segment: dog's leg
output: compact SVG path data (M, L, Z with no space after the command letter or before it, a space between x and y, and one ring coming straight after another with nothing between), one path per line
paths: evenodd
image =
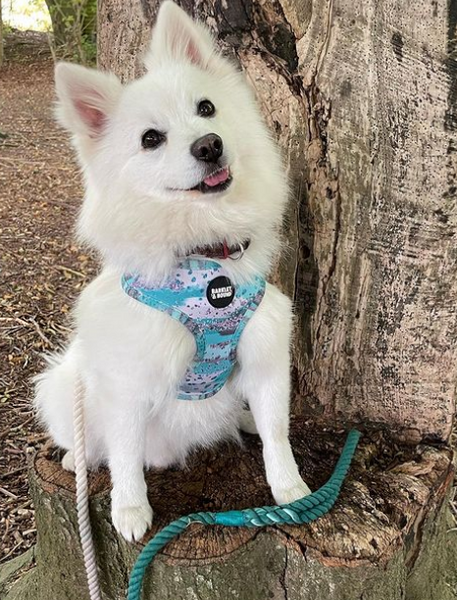
M77 375L79 367L78 341L76 338L64 355L50 357L48 369L35 378L36 390L34 402L38 417L43 424L55 443L62 448L69 451L73 449L73 405Z
M164 424L158 420L152 419L147 426L145 445L145 464L147 468L160 469L165 469L177 464L180 462L180 454L176 450L176 445L171 444L168 436L166 435L167 431Z
M255 435L259 433L257 427L254 417L250 409L243 409L240 416L239 423L240 430L246 433Z
M61 461L61 464L63 469L71 472L75 472L75 464L74 455L73 451L70 450L66 452Z
M241 392L248 400L250 408L263 443L263 452L267 479L277 504L289 503L310 493L310 489L301 478L293 455L288 437L289 420L290 370L290 354L289 349L291 329L291 314L290 301L277 290L269 286L265 298L243 333L238 349L238 357L241 368L236 384Z
M116 530L120 533L129 541L141 539L152 522L152 510L147 499L147 487L145 482L143 468L147 410L146 402L138 401L139 396L132 395L132 390L121 398L119 397L120 385L115 397L111 395L105 428L105 440L112 483L111 501L112 505L112 520ZM135 399L129 402L128 398Z

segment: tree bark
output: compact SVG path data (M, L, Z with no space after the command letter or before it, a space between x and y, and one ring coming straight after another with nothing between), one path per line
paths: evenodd
M144 588L143 600L226 600L233 597L242 600L344 600L456 600L449 585L457 563L456 534L449 538L447 494L454 473L450 451L425 445L417 447L400 446L378 434L364 438L341 496L331 513L305 527L280 526L261 530L194 526L164 549L149 568ZM75 510L73 475L62 470L51 452L42 452L35 457L31 471L31 490L39 535L35 566L11 589L2 587L2 573L0 569L0 592L7 590L6 600L89 600L80 547ZM221 451L199 453L187 471L149 472L148 489L155 514L152 534L178 515L201 510L216 510L270 504L272 500L263 473L260 442L256 436L246 436L244 450L232 445ZM90 475L91 511L104 599L124 599L128 574L142 546L125 543L112 528L109 510L109 473L102 472ZM292 439L299 463L314 489L329 479L346 434L316 431L314 425L300 420L294 423Z
M4 58L4 51L3 32L3 25L2 10L1 1L0 4L0 67L2 66Z
M452 454L446 446L429 444L448 440L452 424L457 363L456 192L457 71L454 59L457 16L456 0L409 4L398 0L256 0L180 0L185 10L209 23L226 52L236 56L256 90L264 116L283 149L294 188L285 229L286 249L273 277L294 298L297 315L294 365L297 421L291 440L305 478L314 489L328 479L342 445L342 437L315 428L315 424L361 423L368 430L341 498L332 513L305 527L280 527L264 529L190 528L155 560L145 587L145 599L201 599L374 600L449 600L457 598L448 575L456 564L454 533L447 534L447 498L453 477ZM85 600L87 596L76 527L72 477L43 455L37 457L30 477L39 534L37 565L8 595L6 600ZM155 513L154 530L187 512L255 506L272 503L264 478L259 440L251 437L243 450L231 447L221 453L200 453L192 469L184 472L149 473L148 487ZM143 72L138 50L147 44L159 1L99 0L99 65L128 80ZM123 598L128 572L140 548L122 541L110 526L107 474L92 475L92 513L105 598ZM420 445L397 445L400 440Z
M284 151L294 189L285 230L286 248L275 277L295 301L297 320L295 351L296 412L303 412L324 423L362 423L395 431L398 436L415 443L423 439L448 440L454 412L457 368L456 186L457 70L455 60L457 5L455 0L405 4L399 0L370 0L361 4L346 0L235 0L225 3L219 0L180 0L182 7L208 23L227 52L236 55L256 91L266 120ZM117 0L99 0L99 65L128 80L142 73L141 56L136 51L148 42L159 1L147 0L133 4Z

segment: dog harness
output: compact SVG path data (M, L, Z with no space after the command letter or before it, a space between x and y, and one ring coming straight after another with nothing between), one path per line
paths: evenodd
M149 287L139 275L125 275L122 279L122 287L127 294L136 300L154 309L164 312L184 325L194 335L196 346L196 353L179 387L178 399L187 400L197 400L209 398L221 390L227 381L235 365L237 346L244 328L263 298L266 284L263 278L256 276L248 283L234 286L220 263L204 258L186 258L179 263L174 274L159 287Z

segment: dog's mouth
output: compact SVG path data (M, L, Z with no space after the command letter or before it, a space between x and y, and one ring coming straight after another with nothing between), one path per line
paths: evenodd
M208 176L204 178L201 182L187 191L198 191L205 194L210 193L217 193L226 190L230 185L232 181L232 178L229 167L223 167L214 171Z

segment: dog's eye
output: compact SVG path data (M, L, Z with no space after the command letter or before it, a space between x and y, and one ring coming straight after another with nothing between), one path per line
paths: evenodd
M146 149L153 149L157 147L164 142L166 138L164 134L154 129L150 129L145 132L142 137L142 147Z
M198 114L199 116L204 117L210 117L214 115L215 113L215 107L212 103L211 101L205 99L205 100L200 101L197 108Z

